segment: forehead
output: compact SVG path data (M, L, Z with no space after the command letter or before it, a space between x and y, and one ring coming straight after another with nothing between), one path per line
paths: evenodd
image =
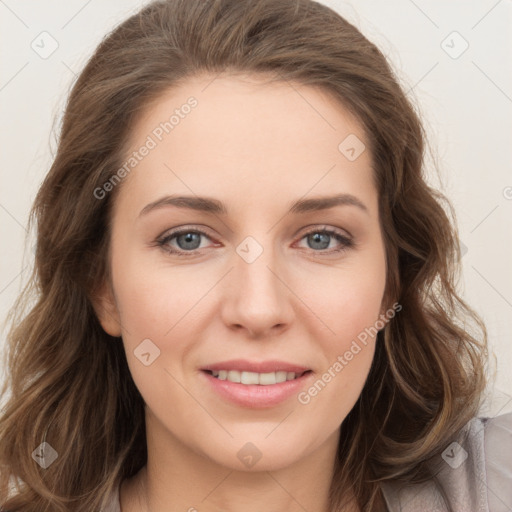
M274 201L287 201L311 193L331 192L334 187L340 192L357 192L367 196L373 194L372 161L364 131L355 117L326 90L289 82L271 82L260 77L247 75L221 76L202 75L192 78L162 94L148 106L132 128L126 160L145 145L152 148L139 158L123 182L124 196L140 196L142 201L150 202L165 192L196 194L201 196L232 197L245 201L260 201L263 196Z

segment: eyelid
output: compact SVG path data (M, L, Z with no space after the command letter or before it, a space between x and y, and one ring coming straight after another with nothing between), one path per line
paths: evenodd
M317 224L310 224L301 228L296 236L301 233L303 233L303 236L312 232L320 232L325 231L334 232L340 235L352 240L354 238L348 230L327 224L321 224L315 223Z

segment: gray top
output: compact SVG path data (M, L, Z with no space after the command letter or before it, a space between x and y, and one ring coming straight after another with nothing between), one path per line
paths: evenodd
M443 460L435 478L425 483L406 486L396 483L381 485L389 512L512 512L512 412L493 418L473 418L464 429L468 434L462 443L451 443L442 454ZM104 512L121 512L119 497L119 487L112 495L108 506Z
M468 435L461 444L452 443L443 451L441 467L435 478L423 484L404 486L396 483L383 485L383 492L390 512L512 512L512 412L493 418L474 418L465 428Z

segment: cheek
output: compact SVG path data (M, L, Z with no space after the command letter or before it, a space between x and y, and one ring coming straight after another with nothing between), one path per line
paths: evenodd
M336 410L334 422L342 420L356 402L367 378L373 359L377 332L383 326L379 320L385 284L385 260L377 259L370 261L356 260L353 265L347 265L319 279L319 272L314 279L308 279L309 290L315 290L307 296L307 303L322 322L316 321L317 329L312 335L325 357L324 364L319 373L317 381L298 399L303 405L310 404L310 411L315 409L320 416L328 409L332 407Z
M125 240L124 250L119 249L113 256L112 263L117 303L127 338L134 342L139 336L158 339L164 338L166 333L178 322L185 323L189 321L187 313L198 299L207 291L207 286L211 279L201 277L199 273L179 266L172 268L163 261L157 264L140 251L129 246Z
M126 275L126 279L119 278L117 289L124 332L123 341L131 375L145 402L152 410L161 411L168 409L168 402L172 396L173 404L180 410L186 410L189 398L176 383L183 381L181 369L194 345L194 310L193 306L204 292L198 296L199 290L188 281L188 287L180 279L180 273L163 269L134 267Z
M322 336L323 339L332 339L332 344L341 350L347 342L356 337L367 328L374 326L380 315L385 285L385 266L380 264L374 267L350 266L327 273L323 277L319 272L314 277L302 282L302 292L308 305L316 314L321 322L317 322L325 328L326 335Z
M125 253L117 268L118 272L114 277L114 281L123 329L123 341L128 364L135 383L148 406L161 407L169 397L170 389L177 389L173 376L181 382L190 357L201 337L202 327L209 303L207 294L215 282L210 272L195 271L181 267L173 268L142 263L141 258L131 257ZM183 398L185 408L187 397L181 395L179 390L172 395L177 404Z
M298 401L311 418L320 418L312 422L327 422L330 428L336 428L343 420L357 402L368 376L374 356L376 336L380 327L378 323L384 284L377 281L354 278L343 280L344 287L337 290L314 297L325 324L330 330L322 330L322 335L315 336L318 347L324 354L324 365L319 369L316 380L298 396Z

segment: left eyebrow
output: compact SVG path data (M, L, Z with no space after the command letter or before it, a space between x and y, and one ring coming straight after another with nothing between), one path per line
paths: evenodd
M171 206L220 215L227 215L228 211L225 205L219 200L207 197L191 196L165 196L145 206L139 214L139 217L147 214L151 211L167 206ZM369 213L368 209L357 197L350 194L340 194L332 196L328 196L306 199L300 199L292 203L289 208L288 213L297 214L303 214L308 212L326 210L338 206L354 206L367 213Z
M321 197L308 199L302 199L295 202L289 207L289 213L296 213L300 214L315 211L319 211L329 209L338 206L354 206L360 209L366 213L369 213L369 211L362 201L355 196L350 194L337 194L339 195Z

